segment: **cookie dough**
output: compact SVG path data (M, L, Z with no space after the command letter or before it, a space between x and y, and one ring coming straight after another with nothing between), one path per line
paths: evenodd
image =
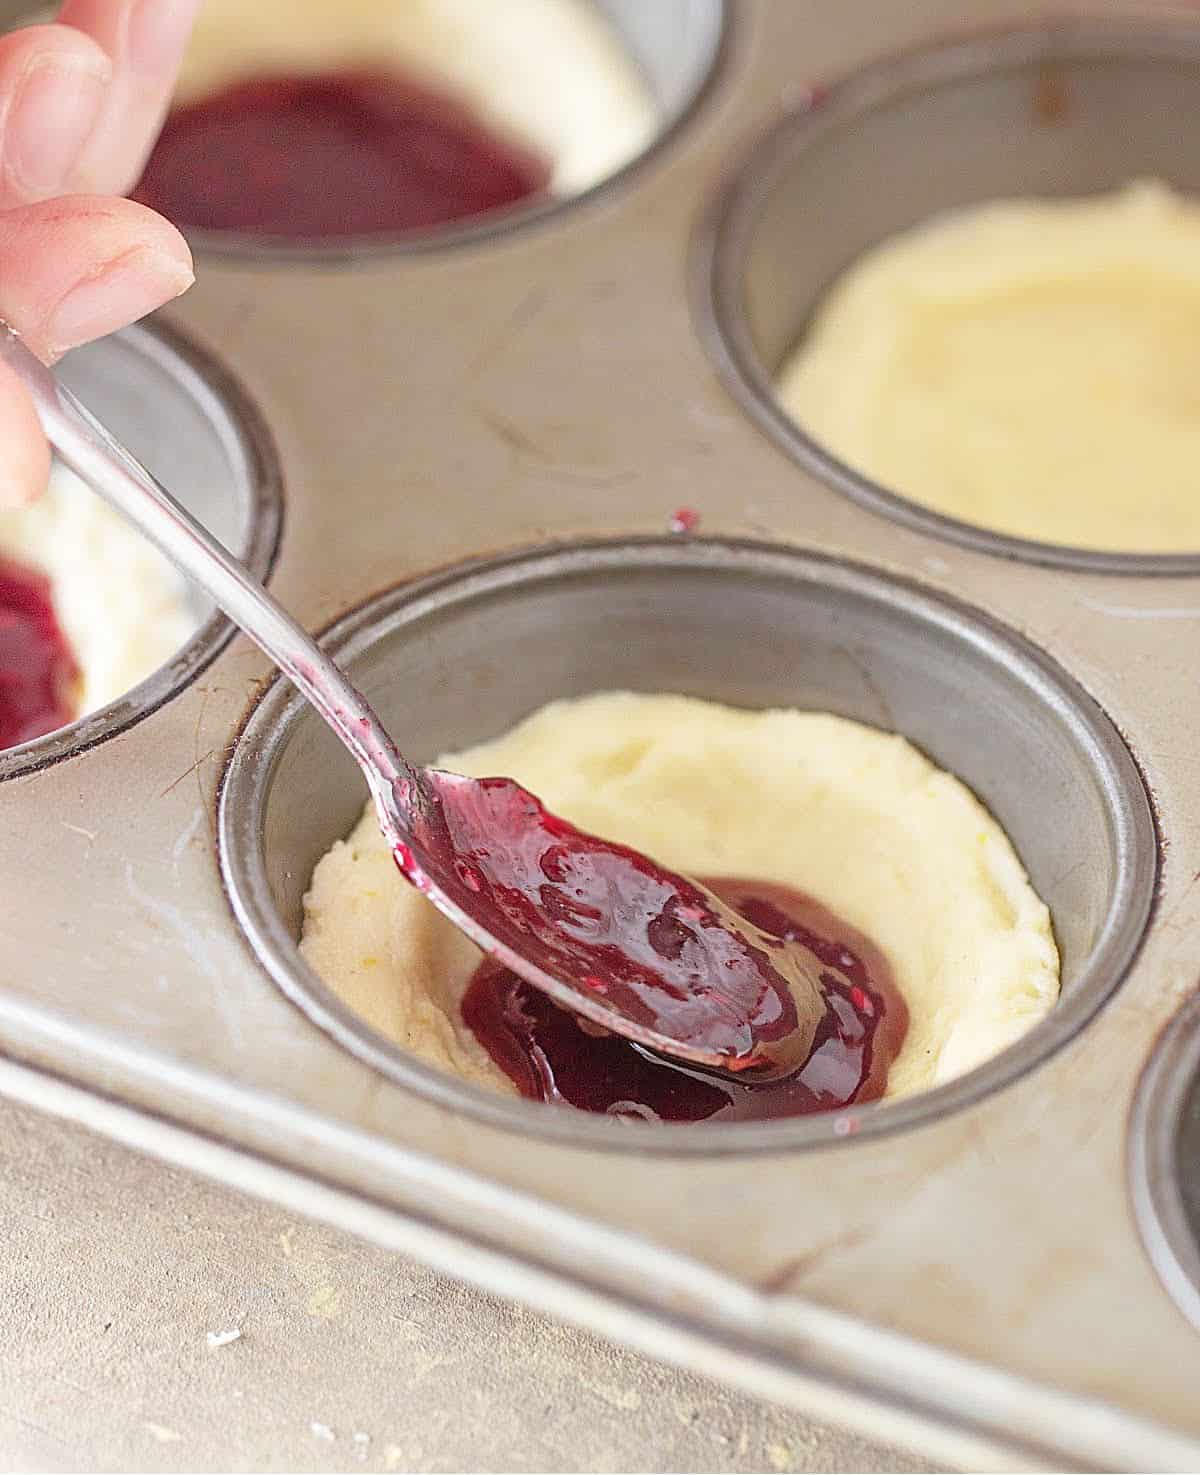
M176 98L185 103L251 77L392 66L448 89L472 106L483 122L531 147L552 161L551 189L570 195L592 186L627 163L647 146L657 129L657 109L648 85L599 11L586 0L343 0L255 0L204 0L181 76Z
M120 697L176 654L199 623L180 576L150 544L71 472L56 463L45 494L28 508L0 510L0 554L49 576L57 620L72 649L81 674L75 716L82 716Z
M500 739L439 760L441 766L477 776L504 773L531 788L555 811L584 828L643 850L670 867L702 876L731 876L791 885L811 895L876 942L888 957L910 1013L909 1033L890 1074L888 1096L907 1095L952 1079L997 1053L1041 1019L1054 1005L1059 989L1059 963L1049 917L1003 831L959 780L939 770L904 739L835 716L791 711L744 711L681 696L604 693L545 706ZM387 1036L426 1061L483 1086L510 1093L515 1089L463 1024L457 1008L480 953L401 878L369 808L347 840L336 842L315 869L305 906L301 950L310 965L348 1006Z
M1138 182L1110 195L1070 200L1005 200L940 216L869 251L837 281L777 383L781 403L814 438L846 464L887 488L952 517L1016 536L1084 548L1143 552L1200 551L1200 204L1154 182Z

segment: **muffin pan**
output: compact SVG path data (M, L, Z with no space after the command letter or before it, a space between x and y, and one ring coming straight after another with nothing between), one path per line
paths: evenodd
M364 253L344 263L202 254L199 285L168 313L193 349L149 329L120 340L168 371L193 411L122 418L124 368L72 380L185 496L231 498L218 529L267 567L277 525L270 494L275 458L287 505L273 587L343 657L417 756L494 734L547 697L622 683L741 701L822 706L904 732L975 788L1005 825L1050 907L1065 960L1063 1004L1044 1024L994 1062L929 1096L822 1121L640 1132L483 1097L426 1072L343 1014L296 959L297 909L313 859L353 819L363 795L342 757L245 640L204 651L137 710L35 762L20 748L3 759L9 823L0 831L1 1089L679 1361L955 1464L1188 1469L1200 1462L1199 1334L1179 1308L1195 1262L1193 1084L1200 857L1194 642L1200 597L1191 562L1077 557L948 526L845 478L775 425L764 391L731 398L708 353L767 377L826 279L864 241L903 223L881 201L900 197L913 212L1019 185L1021 149L984 146L1010 136L1024 96L1031 138L1064 127L1037 157L1038 187L1067 193L1136 166L1189 187L1183 103L1200 84L1200 20L1149 5L1092 4L1087 20L1045 27L1024 0L968 8L989 35L950 44L964 11L951 1L765 4L730 4L718 62L696 105L639 169L515 232L497 228L445 250ZM812 175L807 222L785 209L770 172L822 118L817 87L870 65L883 69L831 90L828 119L843 164ZM903 146L864 192L854 235L846 170L881 167L894 124ZM955 169L934 153L959 147L945 126L921 143L964 76L956 107L966 137ZM926 184L884 189L904 160L921 160ZM701 513L698 537L665 533L681 505ZM781 242L803 223L793 279ZM1049 95L1074 99L1063 120L1045 116ZM812 113L756 146L794 108ZM900 106L896 75L916 77Z

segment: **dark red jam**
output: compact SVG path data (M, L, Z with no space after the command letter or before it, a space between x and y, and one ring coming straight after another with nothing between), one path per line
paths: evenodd
M401 781L397 793L401 808L409 808L420 860L403 844L396 849L399 866L419 888L432 882L444 897L484 925L502 964L517 957L575 989L582 1002L576 1013L616 1013L636 1030L674 1042L689 1059L760 1077L790 1073L809 1057L816 1033L829 1018L825 962L796 939L785 940L748 922L712 891L626 847L587 833L548 811L538 798L509 778L470 780L428 769L416 783L418 804L413 808L413 783Z
M175 109L168 117L134 197L185 228L227 230L295 239L340 237L420 230L512 205L546 189L550 169L545 161L492 133L468 108L421 83L398 75L366 72L252 79Z
M680 1122L776 1118L838 1109L880 1098L907 1029L908 1014L885 957L872 942L803 893L773 884L711 879L705 883L749 922L784 939L803 942L825 965L827 1012L806 1062L790 1076L758 1084L745 1074L732 1078L666 1060L572 1015L493 960L485 960L475 972L462 1003L462 1018L523 1096L621 1117Z
M39 737L73 720L72 690L79 674L75 659L54 613L48 578L15 562L0 559L0 750Z

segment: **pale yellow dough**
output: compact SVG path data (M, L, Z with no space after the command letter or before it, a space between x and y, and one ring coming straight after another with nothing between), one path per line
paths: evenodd
M837 281L777 384L781 403L836 457L890 489L956 518L1018 536L1087 548L1149 552L1200 550L1200 203L1142 181L1110 195L1065 201L1006 200L941 216L868 252Z
M77 715L82 716L120 697L176 654L199 623L180 575L136 530L61 464L55 465L45 494L28 508L0 510L0 553L48 576L57 619L76 657L81 676Z
M441 760L442 766L477 776L504 773L534 789L554 810L586 829L644 850L671 867L703 876L733 876L788 884L809 893L877 942L888 956L911 1015L907 1040L891 1072L888 1095L901 1096L947 1081L991 1057L1050 1011L1060 990L1058 958L1047 909L1033 891L1006 835L961 782L936 768L905 740L832 715L786 711L747 712L680 696L606 693L550 704L496 741ZM301 949L308 962L339 996L380 1031L430 1063L504 1092L513 1089L460 1020L457 1005L480 954L400 877L369 808L349 839L337 842L316 867L306 904Z
M598 10L586 0L302 0L204 0L181 76L178 97L184 102L245 77L361 67L395 67L443 86L468 103L493 127L535 148L552 162L551 188L566 195L590 187L633 159L651 141L657 125L657 107L645 81Z

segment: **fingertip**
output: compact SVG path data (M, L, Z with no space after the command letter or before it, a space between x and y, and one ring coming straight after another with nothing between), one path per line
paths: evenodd
M169 220L148 206L122 196L83 194L70 194L29 205L12 216L23 229L36 235L50 245L56 238L73 243L82 235L90 244L92 254L99 263L134 244L152 250L190 272L193 268L193 257L184 236ZM4 239L3 221L0 217L0 244Z
M190 247L180 230L163 216L149 207L133 200L119 198L107 203L116 205L122 228L138 237L143 246L150 249L188 274L188 286L194 278L194 263Z
M41 334L51 362L71 349L121 329L184 293L193 282L193 274L173 257L149 246L137 246L74 284L49 314Z
M183 293L194 280L190 250L178 230L148 208L123 199L67 197L0 214L0 314L20 330L31 348L48 361L77 346L125 326Z

